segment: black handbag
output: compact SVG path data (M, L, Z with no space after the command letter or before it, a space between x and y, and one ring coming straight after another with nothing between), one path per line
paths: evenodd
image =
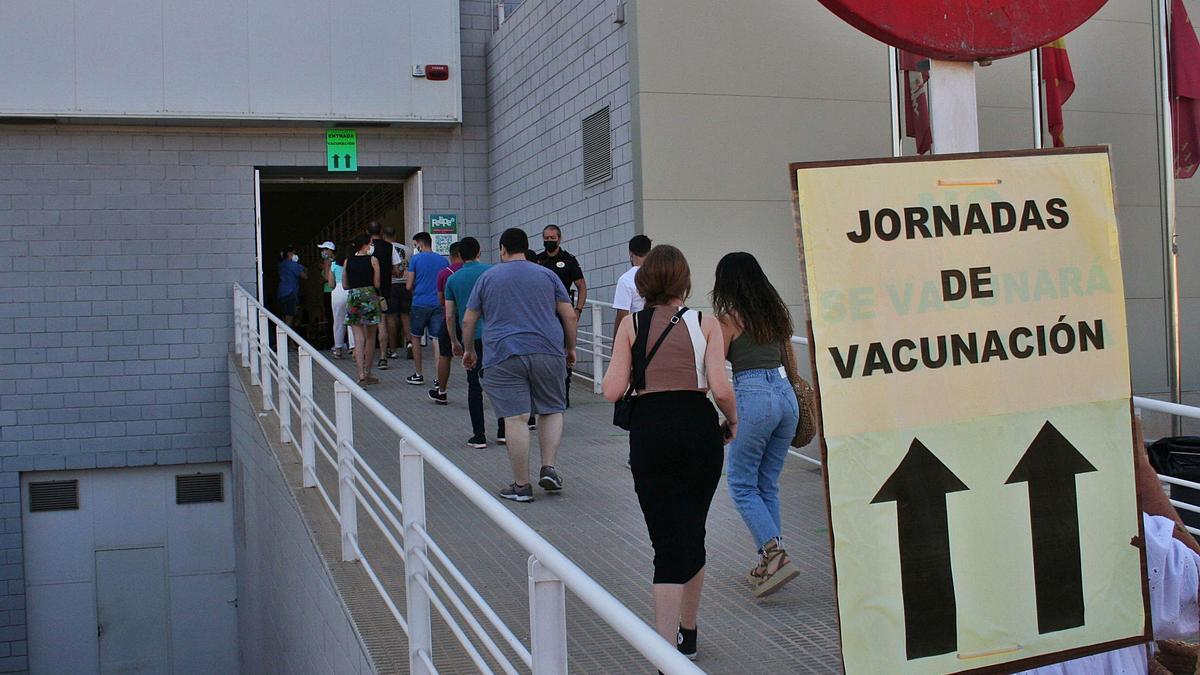
M649 307L631 316L636 334L632 350L633 356L632 376L628 389L614 405L613 424L624 430L629 430L634 406L637 396L637 390L645 388L645 375L648 364L663 343L668 333L681 319L688 308L683 306L670 320L668 325L648 353L646 351L650 323L653 317L654 307ZM645 331L641 330L641 325L645 325Z

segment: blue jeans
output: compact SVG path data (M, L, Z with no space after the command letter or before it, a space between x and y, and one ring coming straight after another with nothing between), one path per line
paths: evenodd
M727 482L731 497L759 548L782 533L778 492L778 482L799 417L798 403L790 383L777 369L739 371L733 378L739 424L735 440L730 444L727 459Z

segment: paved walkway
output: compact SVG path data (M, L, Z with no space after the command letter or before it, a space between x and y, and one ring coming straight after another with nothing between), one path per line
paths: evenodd
M755 600L744 577L755 560L754 546L721 481L709 516L707 580L701 609L698 665L710 673L836 672L840 668L822 483L819 469L798 458L790 458L781 480L784 532L789 552L803 573L772 598ZM590 382L576 381L557 464L565 483L562 493L548 496L535 486L536 501L527 505L500 501L551 542L636 613L652 623L650 594L651 550L626 463L627 434L611 425L611 406L590 392ZM427 468L428 522L431 533L519 638L528 639L526 555L440 477ZM369 391L491 492L511 481L506 451L492 440L487 450L468 449L469 421L465 403L465 377L457 366L452 376L449 406L435 406L426 397L426 387L407 386L402 380L412 372L410 361L402 360L378 375L383 382ZM568 592L569 659L572 673L654 672L642 658ZM398 494L399 475L397 438L356 404L354 445ZM367 640L378 644L382 636L394 636L394 643L372 649L394 663L378 663L382 670L403 671L404 638L389 617L356 617ZM470 672L474 670L435 615L435 660L442 672ZM323 409L332 414L332 380L315 367L316 400ZM403 608L399 561L379 573ZM363 530L363 544L372 560L384 560L382 539ZM322 483L334 488L332 469L321 469ZM347 583L360 586L362 577L351 574ZM348 360L338 363L349 373L354 365ZM355 596L374 589L354 588ZM369 521L360 510L360 526Z

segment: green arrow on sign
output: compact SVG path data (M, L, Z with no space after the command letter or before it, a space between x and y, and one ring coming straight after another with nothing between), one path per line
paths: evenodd
M357 131L350 129L327 129L326 133L327 147L327 170L331 172L357 171Z

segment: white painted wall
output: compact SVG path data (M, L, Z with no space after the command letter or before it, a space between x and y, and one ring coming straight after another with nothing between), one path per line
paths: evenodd
M233 673L238 671L238 644L231 480L229 463L81 471L34 472L22 474L21 492L27 496L30 481L78 479L80 509L31 513L26 499L22 510L30 667L32 673L99 673L100 647L97 632L97 551L161 548L166 557L161 582L166 588L166 625L173 673ZM174 487L176 474L223 473L224 502L176 505Z
M11 0L0 5L0 115L103 117L409 121L456 122L462 119L459 25L459 3L440 0L357 0L333 3L322 0ZM449 64L450 80L437 82L411 76L413 64Z

